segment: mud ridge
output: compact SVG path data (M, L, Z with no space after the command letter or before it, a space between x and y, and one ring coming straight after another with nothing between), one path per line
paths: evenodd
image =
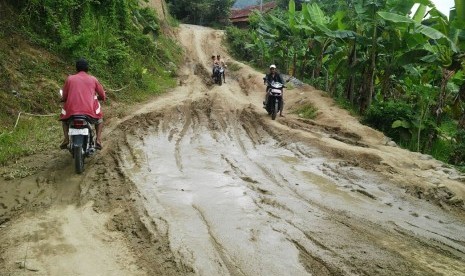
M296 241L295 240L291 240L295 245L298 249L300 253L300 258L302 259L302 263L305 267L306 270L313 275L341 275L341 271L334 271L334 269L329 269L321 259L317 257L311 255L305 248L305 247L300 244Z
M192 267L176 258L171 251L170 244L167 233L158 231L159 227L155 221L149 217L146 210L141 201L143 200L133 184L124 173L120 173L119 185L115 187L115 181L110 185L103 186L113 191L123 189L124 191L120 196L116 196L117 205L123 206L124 210L114 216L111 222L108 226L110 230L114 229L124 233L129 239L133 248L139 252L139 260L151 275L175 275L180 273L184 275L193 275L194 271ZM115 152L111 154L117 167L121 168L121 162L118 154ZM103 201L111 202L116 200L114 194L109 198L103 198L97 202L107 205ZM108 207L103 206L103 211L115 204L110 203ZM106 192L101 192L98 194L109 194ZM122 172L119 168L117 171Z

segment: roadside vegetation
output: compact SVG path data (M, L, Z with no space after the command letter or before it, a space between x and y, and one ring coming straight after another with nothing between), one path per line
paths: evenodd
M60 107L58 91L64 82L67 75L75 73L74 62L81 56L89 60L90 72L100 80L106 89L109 99L104 108L107 114L116 115L126 109L127 105L146 100L154 95L161 93L176 84L175 76L177 67L182 57L182 51L175 41L163 33L163 24L152 9L140 5L138 1L132 0L82 1L67 0L59 1L45 0L31 1L0 0L0 87L0 165L21 156L51 148L57 144L61 135L60 125L57 120ZM55 117L41 116L56 113Z
M299 116L299 117L307 119L315 119L317 115L318 110L311 104L307 104L298 108L293 112Z
M465 60L465 0L455 0L455 7L448 17L436 10L428 0L316 1L309 3L297 4L291 0L285 9L278 9L268 14L255 13L251 18L249 29L244 30L231 27L227 28L227 38L232 51L241 59L250 61L258 66L274 63L284 71L328 92L338 102L361 115L362 122L379 129L392 138L400 145L411 150L429 154L443 161L463 166L465 162L465 111L465 77L463 64Z
M194 1L190 0L167 0L170 11L175 18L185 23L200 25L217 27L218 26L224 26L228 24L228 20L231 8L235 2L235 0L198 0Z

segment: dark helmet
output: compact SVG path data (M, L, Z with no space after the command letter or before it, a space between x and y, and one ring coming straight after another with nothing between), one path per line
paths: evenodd
M87 72L89 68L87 60L83 58L80 58L76 63L76 71L78 72L82 71Z

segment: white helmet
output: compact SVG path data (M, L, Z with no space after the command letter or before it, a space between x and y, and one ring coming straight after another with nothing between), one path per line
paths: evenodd
M269 68L271 69L272 68L276 69L276 65L272 64L272 66L271 64Z

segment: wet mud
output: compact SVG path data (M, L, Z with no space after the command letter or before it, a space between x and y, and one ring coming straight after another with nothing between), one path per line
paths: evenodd
M154 113L135 118L141 130L126 132L124 139L118 143L118 158L122 171L144 196L143 203L150 217L156 221L163 221L172 252L198 275L406 275L464 274L465 270L462 264L465 256L465 224L438 207L406 195L405 191L381 176L341 160L334 159L310 144L286 137L285 133L268 125L268 118L249 109L230 111L222 107L222 100L207 97L160 113Z
M177 35L186 52L185 64L179 71L179 86L172 91L132 110L124 118L113 119L105 129L105 149L96 156L87 160L85 174L75 175L69 154L58 151L26 158L0 171L0 275L465 275L465 223L463 200L465 190L462 175L430 157L406 151L392 145L381 133L362 125L346 111L339 108L322 92L304 85L285 91L286 104L285 115L273 122L260 105L263 97L262 75L241 62L235 72L227 71L227 83L222 86L212 85L209 75L209 58L212 53L228 54L221 46L223 32L197 26L182 25ZM309 103L319 108L316 120L306 120L291 112L294 108Z

